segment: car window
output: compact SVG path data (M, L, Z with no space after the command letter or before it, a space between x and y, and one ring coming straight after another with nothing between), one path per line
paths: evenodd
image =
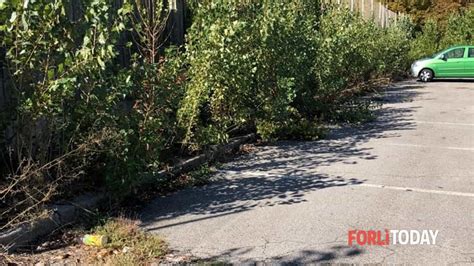
M468 57L473 58L474 58L474 48L469 48Z
M454 49L446 53L445 54L447 58L463 58L464 56L464 54L465 48L456 48L458 49Z

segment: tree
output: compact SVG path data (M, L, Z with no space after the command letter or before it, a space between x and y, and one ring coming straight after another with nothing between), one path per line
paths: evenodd
M446 24L450 14L457 13L469 6L469 0L382 0L392 11L397 12L405 13L411 15L418 26L424 25L427 20L431 19L438 22L443 29Z

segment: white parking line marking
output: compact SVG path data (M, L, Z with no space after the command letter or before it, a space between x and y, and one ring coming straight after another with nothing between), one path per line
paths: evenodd
M443 122L425 121L424 121L417 120L412 122L423 124L427 124L444 125L448 125L465 126L470 126L474 127L474 124L466 123L461 123Z
M474 197L474 193L461 192L453 191L446 191L436 190L424 189L408 187L404 187L392 186L383 185L371 184L364 183L360 184L357 184L357 186L369 187L374 188L381 188L394 190L405 191L410 191L426 193L437 194L446 195L457 196L470 197Z
M470 151L474 151L474 148L470 148L454 147L435 146L429 145L430 146L426 145L410 144L394 143L385 143L385 145L394 146L408 147L423 148L429 148L444 149L453 150Z

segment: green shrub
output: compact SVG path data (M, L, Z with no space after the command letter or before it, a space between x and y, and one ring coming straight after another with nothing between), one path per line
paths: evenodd
M366 80L370 77L371 73L376 70L376 55L378 55L377 46L377 38L380 37L380 29L372 22L366 21L360 16L345 9L338 9L334 8L327 11L321 18L320 34L318 55L315 62L314 73L317 78L319 86L319 96L329 104L331 99L337 100L342 90L346 89L349 85Z
M316 124L322 120L332 120L347 112L340 109L354 105L352 101L358 91L350 89L356 84L367 81L374 76L397 76L406 73L409 60L407 56L410 41L411 25L408 21L401 21L386 29L382 29L375 24L346 9L328 8L322 13L312 0L245 2L230 0L222 0L209 3L193 3L193 23L188 33L187 54L189 69L185 97L178 112L178 120L186 132L186 142L197 147L226 140L228 129L248 124L256 127L258 133L265 139L283 135L281 129L287 130L289 125L298 125L300 120ZM361 103L360 107L368 105Z
M65 188L82 176L96 161L103 143L110 140L114 131L112 127L117 104L123 99L121 87L115 78L114 59L117 53L115 49L120 33L125 28L123 18L128 11L124 9L113 9L104 1L93 0L82 2L84 13L77 21L72 21L68 18L66 1L55 0L51 1L40 0L36 1L2 1L0 10L2 18L9 18L0 22L1 46L7 49L6 58L15 108L14 115L16 119L7 126L15 133L14 138L8 145L10 174L0 180L0 188L11 187L1 199L8 199L7 210L2 209L2 219L7 216L10 224L17 222L24 215L39 208L58 192L68 192Z
M447 25L446 30L440 42L440 46L443 48L447 48L454 45L474 45L474 7L459 13L456 13L450 16Z
M251 1L247 3L231 0L221 0L210 3L200 3L195 5L193 23L188 33L187 54L188 52L190 82L186 88L186 95L179 112L179 121L186 130L186 141L198 145L207 144L196 140L202 139L201 135L207 135L206 139L218 142L225 141L227 128L248 124L256 125L258 130L266 123L283 123L297 111L291 104L305 89L316 48L311 40L317 36L316 27L319 9L317 3L308 0L284 1Z
M311 140L309 141L317 140L322 138L326 135L327 131L322 125L313 120L309 120L304 118L292 118L282 123L277 124L269 122L266 124L262 124L260 130L260 135L266 136L266 140L274 141L279 139L292 140Z
M353 119L346 119L347 114L352 118L366 116L357 114L349 115L352 111L366 113L365 108L372 106L364 102L358 103L354 102L361 91L355 88L357 84L365 82L376 76L391 76L403 74L407 69L407 62L406 51L408 51L410 25L403 21L394 24L390 27L385 29L380 28L372 21L366 20L361 16L346 9L334 8L328 8L321 18L318 41L318 55L314 63L313 73L317 81L317 92L312 100L313 111L321 120L338 121L353 121ZM354 108L355 104L359 108Z
M110 114L115 119L113 125L116 132L111 140L106 143L106 151L104 172L107 186L117 199L125 198L132 193L138 192L138 188L142 182L143 176L161 170L170 160L168 156L177 156L169 153L178 151L175 146L182 138L176 119L176 113L180 102L183 97L186 78L184 67L183 53L176 47L169 47L163 49L166 39L162 38L169 14L162 1L151 1L145 6L142 0L133 0L130 7L135 11L129 17L130 26L137 49L131 50L132 54L129 66L122 69L115 78L125 96L124 100L114 112ZM148 20L141 20L137 18L153 18Z
M409 56L413 61L424 57L433 55L438 52L451 46L458 45L474 45L474 8L470 8L450 15L448 20L447 25L441 24L433 20L428 20L422 28L420 33L417 34L411 45Z
M428 20L423 27L421 32L418 33L413 41L412 40L409 56L412 60L417 60L421 58L433 55L440 49L439 44L441 37L441 33L438 26L436 22L432 20Z
M128 99L125 104L131 106L117 111L114 115L116 119L115 124L116 132L114 138L106 144L107 155L105 165L106 185L119 198L125 197L136 190L140 186L143 174L161 170L169 152L173 150L174 146L180 139L181 134L178 129L176 119L176 114L178 106L183 94L183 65L182 55L175 49L171 48L155 63L149 63L140 56L136 55L130 68L123 71L124 79L128 80L128 83L124 81L122 84L128 84L127 90Z
M394 22L387 28L382 30L377 46L379 51L379 61L378 74L388 76L394 78L403 77L407 75L409 66L412 62L409 53L413 39L412 38L412 34L414 25L412 23L408 18L403 18Z

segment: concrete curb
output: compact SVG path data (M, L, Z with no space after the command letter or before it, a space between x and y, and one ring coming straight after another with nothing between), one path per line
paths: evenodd
M38 240L40 238L49 234L58 228L73 223L88 210L97 208L101 202L107 198L106 193L100 194L86 194L76 198L71 203L59 204L55 204L48 207L49 213L46 217L40 219L32 223L23 224L15 228L0 232L0 251L11 252L21 247ZM145 184L150 184L167 176L180 174L192 170L205 163L213 161L226 152L231 151L237 148L242 144L256 140L256 134L252 133L247 135L231 139L225 144L212 146L209 151L177 164L169 169L160 171L146 178Z
M23 224L4 232L0 232L0 251L9 252L13 251L20 247L25 246L30 243L35 241L41 237L49 234L59 227L72 223L86 210L93 209L97 207L101 201L106 198L105 194L86 194L72 200L75 203L55 204L48 207L48 215L32 223Z
M183 162L179 163L171 168L168 172L175 174L186 172L195 168L203 164L204 163L216 160L217 158L221 156L226 152L231 151L237 148L241 145L252 141L256 139L256 134L252 133L247 135L231 139L230 139L228 143L220 145L215 145L210 147L210 149L202 154L187 160Z

